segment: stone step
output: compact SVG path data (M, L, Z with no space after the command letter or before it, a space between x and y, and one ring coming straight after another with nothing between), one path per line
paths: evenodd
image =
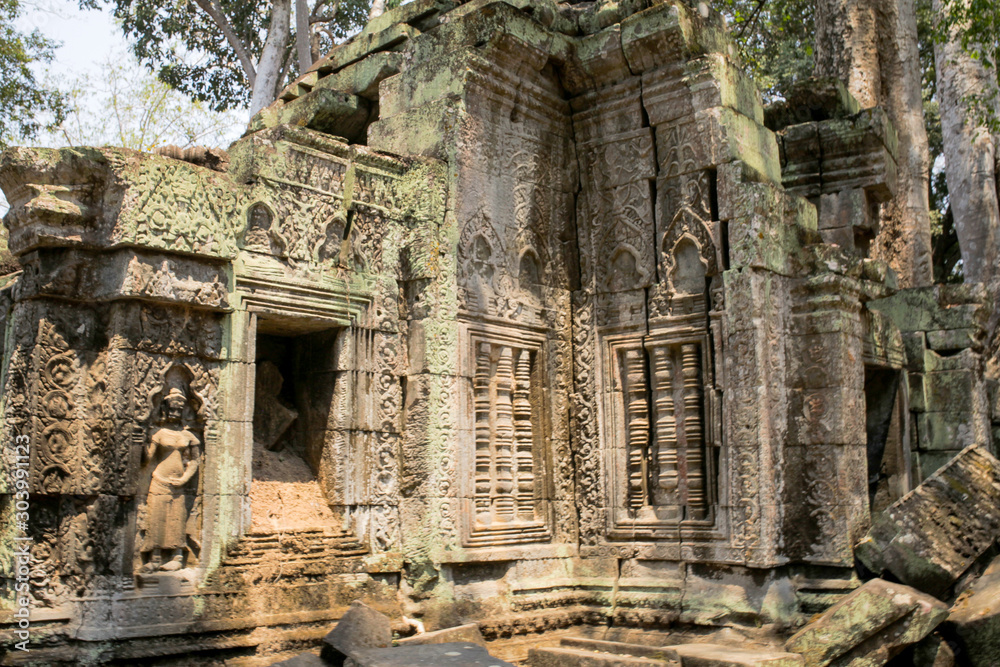
M688 644L668 647L675 650L680 657L683 667L803 667L805 663L801 655L785 652L747 649L711 644Z
M463 643L444 643L390 648L365 649L356 651L343 663L345 667L516 667L510 663L492 657L484 647L475 644Z
M583 649L564 647L550 647L546 648L533 649L529 652L528 667L680 667L680 663L673 660L660 660L652 658L591 651Z
M367 550L350 532L318 528L314 530L305 530L286 533L271 532L246 534L229 552L224 561L224 565L234 567L247 566L259 563L270 554L279 553L286 562L306 562L321 561L334 556L339 557L366 554Z
M560 644L563 648L571 648L595 652L607 653L625 656L643 657L663 661L675 661L680 665L680 660L676 651L662 647L654 647L637 644L581 638L569 637L561 639Z

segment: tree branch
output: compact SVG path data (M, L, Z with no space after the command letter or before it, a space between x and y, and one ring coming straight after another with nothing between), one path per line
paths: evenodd
M757 4L750 16L742 25L737 38L742 38L748 28L756 22L762 9L766 2L766 0L758 0Z
M195 2L219 27L229 44L234 50L249 81L251 87L255 86L257 73L252 59L246 47L236 34L229 21L218 4L217 0L195 0Z

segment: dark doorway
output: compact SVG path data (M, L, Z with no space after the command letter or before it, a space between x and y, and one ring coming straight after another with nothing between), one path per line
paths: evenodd
M909 460L904 421L906 413L904 392L900 388L902 371L876 367L866 367L865 374L868 490L871 511L873 515L881 512L909 491Z
M253 433L251 499L252 524L255 531L313 529L336 524L327 487L322 468L324 449L327 444L337 376L334 370L334 349L340 329L298 334L262 319L258 324L254 370Z

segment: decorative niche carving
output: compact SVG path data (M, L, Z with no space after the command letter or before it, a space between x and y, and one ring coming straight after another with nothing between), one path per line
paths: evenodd
M465 498L465 546L496 546L549 540L551 536L546 447L548 439L548 424L543 383L542 338L535 335L490 327L485 330L472 330L469 336L473 433L472 447L465 450L468 489Z
M272 228L274 221L274 214L268 206L260 201L250 207L247 212L247 228L244 238L244 247L248 250L267 253L274 252L274 241Z

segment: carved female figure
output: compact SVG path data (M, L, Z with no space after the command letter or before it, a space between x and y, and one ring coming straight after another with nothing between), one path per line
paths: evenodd
M186 527L188 516L185 488L198 471L200 455L200 441L184 422L184 413L189 400L181 389L174 387L165 396L161 405L161 425L153 434L145 452L147 460L155 464L147 497L146 510L147 519L143 552L150 554L144 569L149 572L158 571L175 571L183 568L186 543Z

